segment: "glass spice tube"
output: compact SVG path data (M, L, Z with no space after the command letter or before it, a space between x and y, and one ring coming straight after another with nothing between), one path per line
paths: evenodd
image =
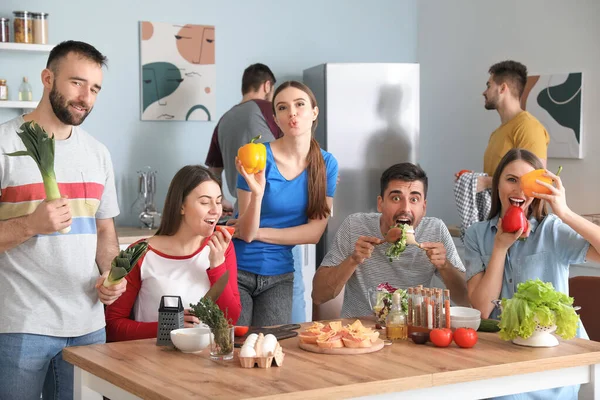
M445 319L445 327L450 329L451 325L450 304L450 290L446 289L443 294L444 294L444 299Z
M408 306L407 313L407 325L412 325L413 302L413 288L408 288L407 293Z
M443 312L443 297L442 290L439 288L436 292L436 328L442 328L443 326L442 318Z
M428 290L427 293L427 328L429 329L433 329L433 317L434 319L433 310L433 299L432 290Z
M427 327L427 300L426 291L425 289L421 289L421 322L420 326L423 327Z
M420 327L421 325L422 301L421 291L416 288L413 290L413 294L415 299L414 303L413 316L413 325L416 326Z

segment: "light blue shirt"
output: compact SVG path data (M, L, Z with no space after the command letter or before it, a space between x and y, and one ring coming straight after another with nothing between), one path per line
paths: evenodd
M568 295L569 264L583 263L590 245L582 236L577 233L554 214L549 214L540 223L534 218L529 219L531 230L529 237L524 241L517 240L508 250L505 262L503 281L500 298L512 298L519 283L538 278L545 282L551 282L555 289ZM464 237L466 278L467 281L487 268L492 252L497 229L498 215L491 220L475 223L468 228ZM572 386L506 396L501 399L523 400L530 399L571 399L576 400L579 386ZM581 323L577 336L582 338L589 339ZM489 318L498 318L499 311L495 309Z

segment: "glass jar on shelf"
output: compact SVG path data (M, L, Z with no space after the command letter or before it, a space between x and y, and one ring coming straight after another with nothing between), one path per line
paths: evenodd
M33 43L38 44L48 44L48 13L32 13L33 29Z
M5 43L10 41L9 28L9 24L10 20L6 18L0 18L0 42Z
M30 84L28 82L28 78L23 76L23 80L19 88L18 97L19 101L32 101L33 99L32 92L32 88Z
M6 84L6 80L2 79L0 79L0 100L8 100L8 88Z
M27 11L14 11L14 43L33 43L32 14Z

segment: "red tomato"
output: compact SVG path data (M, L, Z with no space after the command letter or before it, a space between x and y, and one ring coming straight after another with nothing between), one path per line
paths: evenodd
M249 328L248 326L235 326L234 329L234 334L236 337L240 337L243 336L248 332Z
M440 347L445 347L449 346L452 341L453 336L452 331L448 328L441 328L439 329L435 328L430 333L430 340L435 346Z
M471 348L477 343L478 339L477 333L474 329L470 328L457 328L454 333L454 340L457 345L462 348Z
M503 231L510 233L516 232L520 229L523 228L524 231L526 231L528 226L527 218L526 218L523 210L519 207L511 205L505 214L502 220L502 227Z
M235 228L231 226L227 226L220 225L216 226L216 228L221 231L225 231L225 230L229 232L229 234L233 236L234 232L235 232Z

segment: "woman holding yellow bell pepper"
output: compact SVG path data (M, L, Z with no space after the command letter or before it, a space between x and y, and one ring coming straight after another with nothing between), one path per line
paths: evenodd
M291 251L295 245L317 243L324 232L331 210L338 171L337 161L331 154L321 149L313 135L317 125L318 109L316 100L311 90L300 82L288 81L280 85L274 93L273 108L276 122L284 134L280 139L264 144L266 155L266 164L260 171L261 148L245 147L241 149L236 160L238 172L238 201L239 213L235 243L238 265L238 283L242 305L242 313L237 325L269 326L288 323L291 318L294 263Z

